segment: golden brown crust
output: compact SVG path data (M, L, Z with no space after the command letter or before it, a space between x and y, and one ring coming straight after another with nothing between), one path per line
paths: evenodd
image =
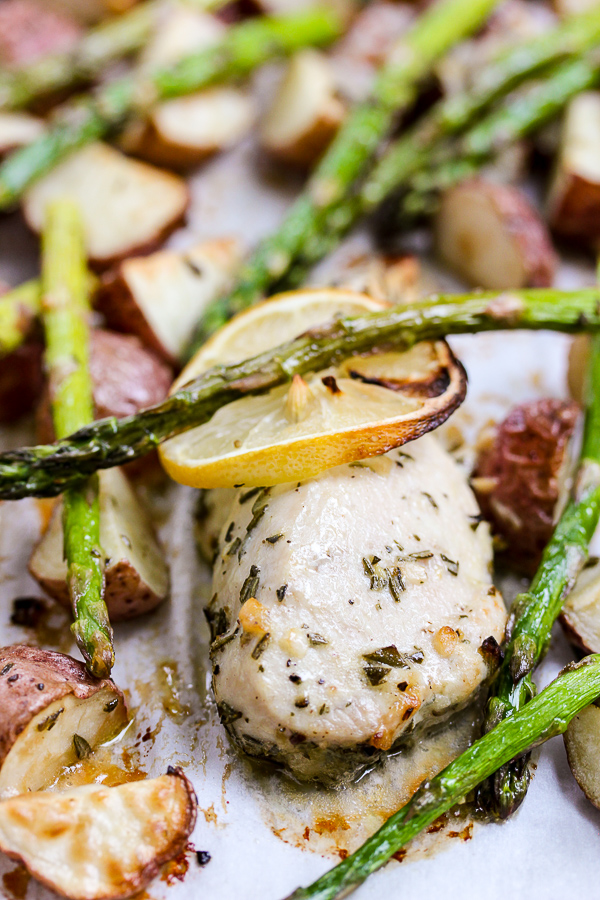
M110 689L124 707L125 703L123 694L110 679L98 680L89 675L83 663L61 653L24 645L13 645L0 648L0 708L2 712L0 719L0 767L17 738L24 730L32 718L52 703L70 694L84 701L101 689Z

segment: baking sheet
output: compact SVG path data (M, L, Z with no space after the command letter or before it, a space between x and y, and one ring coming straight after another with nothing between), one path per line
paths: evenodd
M111 775L120 767L155 775L174 764L184 766L197 791L200 809L193 845L212 854L210 864L200 869L192 853L182 865L151 885L146 896L181 900L203 895L218 900L280 900L301 884L307 884L339 860L339 849L359 838L359 829L375 828L382 808L394 801L394 775L403 765L394 761L386 774L371 773L352 791L336 795L313 791L303 794L276 776L252 770L232 751L217 719L208 686L208 634L202 611L210 578L196 558L193 537L194 491L173 486L152 502L171 563L173 591L170 602L147 618L115 627L117 658L114 677L129 693L135 717L122 747L104 755ZM435 839L435 853L427 852L428 845L375 875L356 893L357 900L375 900L383 895L501 900L507 896L549 900L578 892L586 898L600 897L598 854L600 815L585 799L569 773L561 738L544 746L526 803L516 816L502 826L446 826L444 840ZM468 400L452 421L471 436L491 418L500 418L511 404L541 396L563 396L568 337L547 333L458 337L451 342L470 374ZM195 239L236 234L250 244L277 223L298 185L264 170L252 141L213 162L192 180L193 201L187 227L170 238L171 246L183 247ZM65 614L55 611L37 633L9 624L12 599L41 592L26 573L27 559L39 533L42 511L36 500L0 505L0 626L3 643L43 641L43 645L72 651ZM16 216L0 219L0 277L14 284L36 271L38 249ZM0 857L0 892L9 900L50 900L52 893L15 875L15 863ZM558 630L537 681L547 683L573 655ZM315 282L329 280L340 260L369 248L368 236L360 232L314 274ZM562 267L558 282L565 288L594 281L592 269L576 261ZM350 828L322 825L335 810L352 810ZM434 765L448 751L434 742L424 747L420 761ZM4 444L31 441L27 426L4 435ZM452 283L439 273L440 286Z

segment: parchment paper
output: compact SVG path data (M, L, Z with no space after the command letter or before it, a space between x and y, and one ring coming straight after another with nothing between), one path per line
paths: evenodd
M129 691L135 719L125 739L129 768L139 767L151 775L162 773L170 763L184 765L197 790L201 810L193 840L195 848L209 851L213 859L202 869L190 853L186 877L154 882L147 893L154 899L280 900L300 884L307 884L337 861L338 855L321 856L322 841L304 840L304 849L287 842L286 785L273 776L253 772L231 751L225 733L217 721L208 688L207 631L202 611L209 574L198 562L193 544L194 491L172 486L153 505L170 560L173 587L171 600L152 616L116 628L116 681ZM360 900L400 896L503 900L508 897L544 900L576 895L600 899L600 813L587 802L569 773L561 738L544 746L528 797L521 811L504 826L477 826L459 839L444 840L433 855L391 863L355 893ZM513 403L542 396L563 396L568 339L560 335L515 333L453 339L452 343L470 374L468 399L453 421L470 435L491 418L500 418ZM195 239L237 234L249 245L277 223L298 185L266 173L252 142L209 164L193 180L193 201L187 228L174 235L169 243L181 248ZM40 506L32 500L0 505L0 631L3 643L36 641L35 632L8 624L13 598L41 593L26 573L27 560L40 528ZM15 215L0 220L0 277L14 284L37 270L37 246ZM537 679L544 684L573 656L558 628L550 651ZM44 625L44 644L72 651L65 615L57 614ZM565 287L594 281L591 268L575 261L562 267L558 282ZM367 235L360 233L343 248L341 257L369 247ZM4 436L5 444L31 440L27 425ZM30 882L27 900L50 900L51 893ZM0 857L0 877L15 870L14 863ZM325 280L336 263L327 263L313 279ZM0 878L0 891L13 900L14 894ZM120 749L114 751L113 763L125 766Z

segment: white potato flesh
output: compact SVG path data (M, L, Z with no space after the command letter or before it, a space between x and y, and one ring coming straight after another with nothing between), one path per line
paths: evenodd
M564 605L561 617L561 621L567 635L579 648L589 653L600 653L600 561L582 571L573 590Z
M29 144L42 135L45 127L42 120L24 113L10 112L0 112L0 156L19 147Z
M585 795L596 807L600 808L600 708L592 704L580 712L572 719L564 735L564 739L569 765L576 780Z
M105 599L111 616L115 621L133 617L154 608L167 596L169 588L169 575L164 554L157 541L147 511L143 508L126 476L117 467L99 472L100 540L106 563L105 575L106 585ZM67 569L63 556L62 505L59 501L54 511L50 524L30 560L30 572L50 594L65 605L69 603L66 582Z
M39 791L51 786L63 768L73 764L87 753L87 746L92 750L114 737L127 723L126 712L115 691L106 686L88 698L79 698L71 694L53 702L31 719L24 731L19 735L0 768L0 795L2 799L31 791Z
M450 189L443 196L434 226L437 249L442 260L474 286L492 289L516 289L528 286L548 286L552 283L556 259L546 227L536 212L519 190L509 185L504 185L477 178Z
M217 637L212 649L214 691L223 720L234 740L253 755L270 757L288 766L298 777L326 781L342 779L353 767L350 751L359 747L373 753L390 749L403 733L428 720L433 721L469 699L488 674L480 645L490 636L501 642L506 616L502 600L490 581L492 550L487 524L477 524L478 506L462 472L433 437L426 436L384 456L334 469L306 482L250 493L241 489L220 536L220 554L214 565L213 598L207 613ZM393 647L404 661L396 667L378 659L377 650ZM327 769L327 750L344 752L333 773ZM391 577L395 572L400 576L401 586Z
M255 119L255 105L251 96L244 91L231 87L216 87L200 93L178 98L158 105L152 114L151 121L154 130L153 141L162 143L153 152L156 161L160 163L159 155L163 154L165 165L171 161L176 166L180 157L182 164L191 163L217 151L224 150L236 144L250 131Z
M210 14L183 4L179 4L168 10L153 38L144 49L141 55L140 63L143 68L154 69L171 66L187 55L201 51L213 45L221 39L226 30L226 26Z
M563 124L560 148L548 199L548 214L552 227L559 233L568 237L590 239L597 238L600 233L599 219L600 215L600 92L589 92L580 93L569 103Z
M600 6L600 0L554 0L554 6L559 15L564 16L568 16L582 14Z
M144 257L127 259L104 286L99 296L99 305L111 327L137 333L142 340L169 361L173 362L180 358L205 307L227 289L232 276L241 260L241 247L236 241L228 239L201 242L182 252L166 250Z
M37 232L42 231L47 203L58 196L68 195L77 202L83 219L89 256L94 263L104 265L159 242L183 219L188 203L188 192L185 182L179 177L128 157L113 148L101 143L94 143L71 155L29 189L24 198L23 207L26 221Z
M113 787L86 785L59 793L49 792L30 793L0 802L0 850L23 863L34 877L58 893L75 900L107 900L128 897L144 888L158 873L160 866L184 850L195 821L196 800L190 783L176 771L172 774Z
M296 54L289 63L270 108L261 126L261 142L264 148L274 155L286 160L303 164L310 164L319 156L341 123L344 113L344 107L335 96L335 87L333 71L328 59L324 55L313 49L305 49Z

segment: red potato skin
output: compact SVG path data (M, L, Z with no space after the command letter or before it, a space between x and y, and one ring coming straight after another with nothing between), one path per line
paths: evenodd
M119 334L103 329L96 329L92 332L90 362L90 371L94 387L95 418L114 417L122 418L161 401L167 396L172 380L172 371L163 361L159 359L134 336ZM54 439L48 395L46 391L38 411L38 439L45 444Z
M508 231L519 244L524 265L527 274L526 287L548 287L552 285L557 267L557 259L546 224L531 205L523 193L516 187L509 185L490 185L494 194L494 201Z
M46 55L60 53L71 50L82 35L82 29L72 19L45 8L44 4L30 0L3 0L0 4L0 64L7 67L15 67L27 65Z
M25 344L6 356L0 359L0 423L7 424L15 422L23 416L30 413L35 407L43 390L43 345L38 341L32 341Z
M600 236L600 183L592 182L575 173L571 173L559 196L553 205L550 215L551 225L555 233L571 241L582 240L587 243L597 241Z
M110 688L121 703L126 718L126 706L124 696L111 679L99 680L89 675L83 663L61 653L24 645L13 645L0 648L0 708L4 725L0 729L0 767L17 738L24 730L32 718L53 702L73 693L78 699L86 699L101 689Z
M555 508L559 495L559 480L561 468L566 461L568 443L574 432L580 413L580 407L575 402L552 399L543 399L517 406L498 427L492 444L481 452L474 474L478 478L495 479L496 485L492 491L479 489L476 481L474 486L483 514L492 524L494 530L507 544L502 557L511 568L529 575L534 573L553 530Z

